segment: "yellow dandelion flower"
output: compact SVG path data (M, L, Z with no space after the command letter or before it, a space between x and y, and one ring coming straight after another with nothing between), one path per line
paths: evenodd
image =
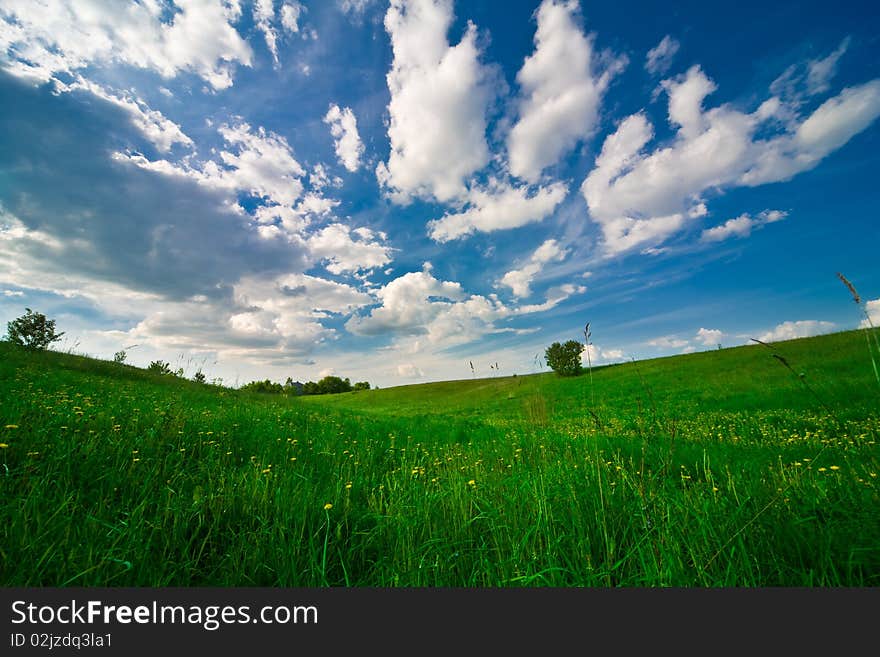
M819 469L818 467L818 472L825 472L827 469L824 467L820 467Z
M331 503L326 503L323 507L323 508L325 511L329 511L331 508L332 510L333 504Z
M833 465L832 467L831 465L829 469L835 471L839 470L840 468L839 466Z
M141 461L140 460L140 458L133 458L132 461L133 463Z
M10 446L8 444L4 443L0 443L0 449L6 449Z
M271 468L266 468L262 470L262 474L266 474L271 473Z
M345 486L346 489L351 489L352 487L352 482L347 482Z
M297 459L297 457L292 457L291 456L290 461L296 461Z
M466 483L470 486L476 486L476 482L473 478Z
M7 424L6 426L5 424L5 429L17 429L19 428L18 425L12 424Z

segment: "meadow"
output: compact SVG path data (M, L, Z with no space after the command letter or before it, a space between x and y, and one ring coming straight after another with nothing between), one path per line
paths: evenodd
M128 586L633 587L880 586L880 394L862 330L771 344L759 344L601 367L571 379L548 373L480 378L323 396L296 397L251 393L154 374L122 364L57 352L31 352L0 342L0 583L5 586Z

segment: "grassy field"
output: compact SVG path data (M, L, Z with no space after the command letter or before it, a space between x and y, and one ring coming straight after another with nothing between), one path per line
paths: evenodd
M591 586L880 586L880 393L862 332L846 332L765 346L757 345L609 366L569 380L550 374L474 379L318 397L260 395L198 384L122 365L54 352L29 353L0 342L0 583L5 586Z

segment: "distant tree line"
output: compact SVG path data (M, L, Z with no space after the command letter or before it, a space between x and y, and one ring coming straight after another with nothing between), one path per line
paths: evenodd
M317 382L311 381L305 382L293 381L289 376L284 385L267 380L253 381L241 387L241 390L255 392L294 395L312 395L335 394L370 389L370 384L365 381L352 384L349 378L343 379L337 376L325 376Z

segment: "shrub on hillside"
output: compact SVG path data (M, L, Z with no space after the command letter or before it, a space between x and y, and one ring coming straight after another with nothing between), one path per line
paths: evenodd
M250 392L267 393L281 393L285 390L282 385L278 383L274 383L267 379L262 381L253 381L242 386L241 390Z
M148 365L147 371L157 374L164 375L168 375L172 373L170 368L170 364L160 360L153 361Z

